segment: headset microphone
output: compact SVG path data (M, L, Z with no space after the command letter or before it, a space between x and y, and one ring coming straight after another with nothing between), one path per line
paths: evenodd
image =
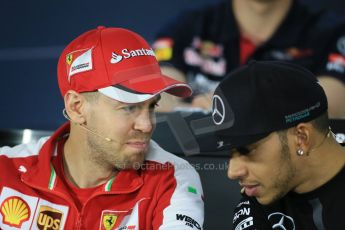
M77 124L84 129L89 132L101 138L106 140L108 142L113 142L114 140L108 137L105 137L88 128L84 125L77 123L75 124ZM63 114L64 116L67 120L71 121L71 120L67 113L65 109L63 109Z
M103 136L88 128L84 125L78 123L79 126L93 134L99 137L104 139L109 142L115 141L112 139L107 137L103 137Z

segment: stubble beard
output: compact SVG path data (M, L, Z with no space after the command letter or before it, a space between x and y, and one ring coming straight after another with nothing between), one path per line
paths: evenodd
M273 189L277 191L277 193L273 196L271 202L269 203L272 203L278 200L284 196L290 191L291 187L291 181L295 178L296 174L296 167L293 165L290 154L290 150L287 144L286 143L282 143L281 157L281 161L282 163L280 168L279 166L278 176L273 184Z
M143 163L144 159L136 160L132 160L131 158L126 156L122 156L120 152L115 152L116 146L121 144L117 143L111 142L106 142L103 140L98 138L93 135L87 135L87 139L86 139L90 154L88 156L91 161L103 168L107 168L111 170L137 169L139 169ZM147 151L143 151L137 154L145 156Z

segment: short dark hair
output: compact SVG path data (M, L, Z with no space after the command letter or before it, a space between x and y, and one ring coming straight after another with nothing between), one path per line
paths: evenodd
M327 111L326 111L315 119L310 122L315 129L320 132L325 132L329 130L329 119Z
M329 122L328 113L326 112L324 113L323 113L315 119L311 121L310 122L315 129L319 132L324 133L329 130ZM288 129L286 129L282 130L276 131L278 135L281 142L282 143L287 143L287 133Z
M82 92L81 94L85 97L87 102L96 102L98 100L100 93L97 91L93 91L91 92Z
M286 144L288 143L287 132L288 129L286 129L277 131L276 132L278 135L280 142Z

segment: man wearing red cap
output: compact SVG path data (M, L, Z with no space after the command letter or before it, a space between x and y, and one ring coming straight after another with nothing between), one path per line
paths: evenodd
M145 40L135 33L125 29L99 27L81 35L69 44L61 54L58 65L58 82L65 103L64 116L71 121L62 126L49 138L43 138L36 143L0 148L0 229L138 229L201 229L203 222L203 192L198 174L187 162L161 149L151 138L155 123L154 110L163 91L182 98L192 94L189 85L174 80L162 74L153 52Z

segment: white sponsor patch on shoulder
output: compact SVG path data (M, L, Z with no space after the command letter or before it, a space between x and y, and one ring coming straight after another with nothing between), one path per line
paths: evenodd
M68 54L66 59L70 60L70 67L67 61L67 66L69 66L67 71L68 71L68 79L70 82L70 77L74 75L75 74L88 71L93 69L92 56L92 52L93 48L89 48L91 49L84 50L80 50L72 52Z

